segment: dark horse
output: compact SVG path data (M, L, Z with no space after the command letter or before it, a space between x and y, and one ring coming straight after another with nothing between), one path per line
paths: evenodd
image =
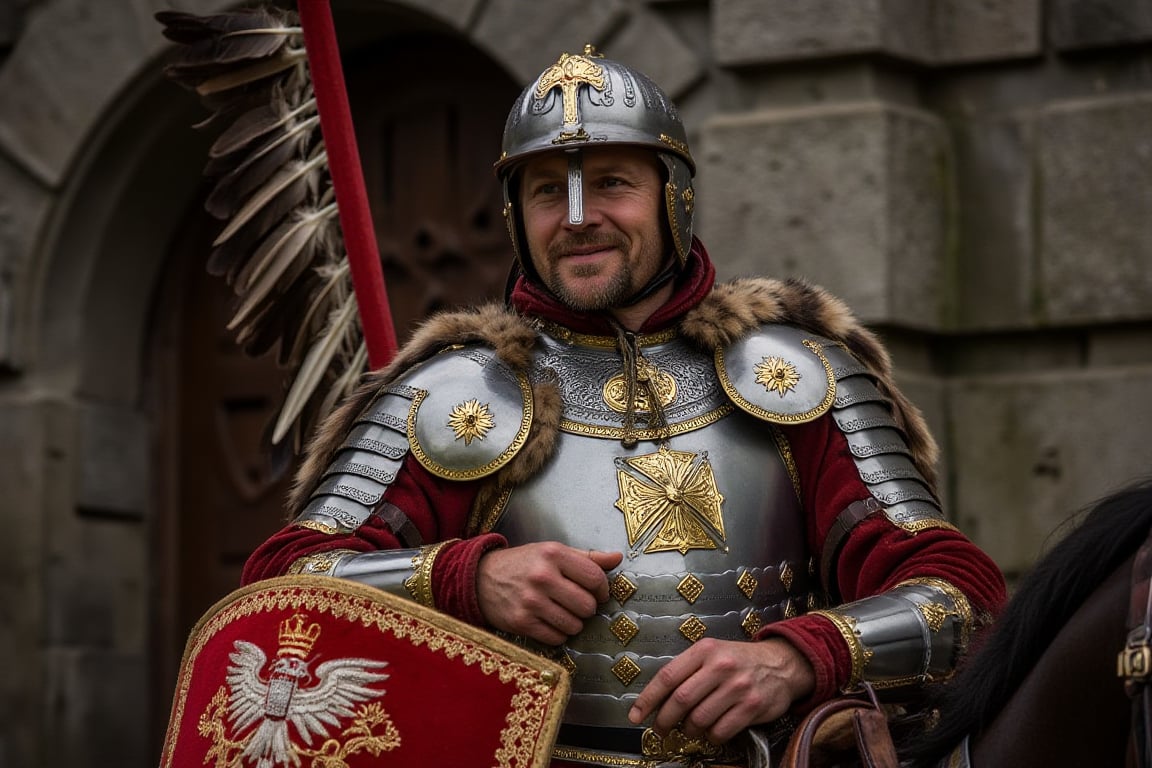
M967 735L974 768L986 766L1081 766L1093 768L1125 765L1132 707L1116 671L1117 655L1125 645L1133 558L1152 528L1152 481L1146 481L1111 495L1094 506L1079 525L1036 564L1021 585L983 644L948 685L942 687L934 706L940 710L940 723L924 739L901 752L914 766L934 766Z

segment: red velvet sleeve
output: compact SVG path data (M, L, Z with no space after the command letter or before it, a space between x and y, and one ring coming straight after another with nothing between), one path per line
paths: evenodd
M978 615L993 615L1000 609L1006 596L1003 576L993 561L958 531L945 528L932 528L914 535L898 527L878 513L858 524L847 537L836 564L837 587L846 602L880 593L912 578L936 577L947 581L963 592ZM852 503L870 495L857 470L845 438L829 415L811 423L785 428L801 480L801 491L808 522L809 549L819 558L826 537L837 516ZM803 616L765 626L756 637L763 638L775 636L787 638L809 659L816 673L817 687L808 701L800 703L799 709L835 696L851 677L851 656L843 638L831 622L819 616Z
M432 574L433 598L438 609L476 625L483 625L475 590L476 569L480 558L485 552L505 544L504 539L496 534L487 534L471 538L463 538L479 481L459 482L444 480L431 474L410 455L402 466L393 485L388 488L384 499L401 509L413 523L426 544L453 539L462 539L448 544L437 555ZM360 552L404 548L403 544L378 516L374 515L352 533L334 535L291 524L280 530L256 549L246 562L242 576L244 584L285 574L293 562L306 555L340 549Z

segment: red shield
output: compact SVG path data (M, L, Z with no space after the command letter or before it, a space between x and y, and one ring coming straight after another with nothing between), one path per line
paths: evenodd
M214 606L193 629L184 654L163 753L162 768L347 768L428 766L529 768L546 766L570 688L564 668L483 631L409 601L352 582L321 576L290 576L265 581L234 592Z

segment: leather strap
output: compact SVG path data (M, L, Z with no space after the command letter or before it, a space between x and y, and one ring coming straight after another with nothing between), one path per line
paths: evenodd
M1152 688L1149 684L1152 680L1152 530L1149 537L1140 548L1134 560L1132 572L1128 624L1130 629L1125 647L1118 656L1118 675L1123 679L1126 692L1133 701L1129 764L1135 768L1152 768Z
M863 691L827 701L807 715L791 739L781 764L785 768L814 768L844 762L844 752L855 752L864 768L898 768L899 763L885 714L877 702L871 687L865 684Z
M384 502L377 508L376 513L388 526L401 542L404 548L414 549L423 545L423 539L417 528L403 511L389 502Z
M884 506L875 498L869 497L850 504L836 518L825 539L821 554L821 566L820 571L822 583L829 595L838 600L839 594L835 581L834 568L840 549L848 535L861 521L874 514L883 510Z

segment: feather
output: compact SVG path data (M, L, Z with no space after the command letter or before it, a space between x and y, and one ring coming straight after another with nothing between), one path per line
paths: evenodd
M205 203L206 209L215 217L225 219L235 214L239 204L253 194L256 188L278 169L294 159L300 159L306 153L312 130L319 118L313 118L298 125L294 130L275 137L260 149L249 154L232 170L222 175Z
M301 365L300 370L289 391L274 428L273 442L278 442L287 434L288 430L315 391L344 340L345 333L357 318L355 296L350 294L342 306L334 315L322 339L312 347Z
M300 130L295 119L316 114L316 104L314 98L310 98L300 105L293 107L286 96L274 95L277 100L270 104L262 105L238 117L228 129L224 131L209 150L209 157L214 159L237 152L270 133L276 131L272 139Z
M235 287L245 298L227 326L228 330L234 330L247 319L253 310L269 299L278 286L281 293L297 279L312 259L304 252L317 246L321 231L330 221L336 209L333 205L330 214L319 213L311 215L295 216L272 233L238 276Z
M337 220L337 211L300 29L294 13L277 9L259 9L200 16L172 11L156 14L168 39L180 44L164 70L170 79L195 92L212 114L197 125L197 129L217 131L205 171L215 182L204 204L209 213L223 222L206 263L209 273L223 276L238 297L228 327L247 355L265 354L279 344L278 362L294 372L282 409L266 433L281 467L289 434L292 450L298 450L311 429L357 381L368 364L349 271Z

